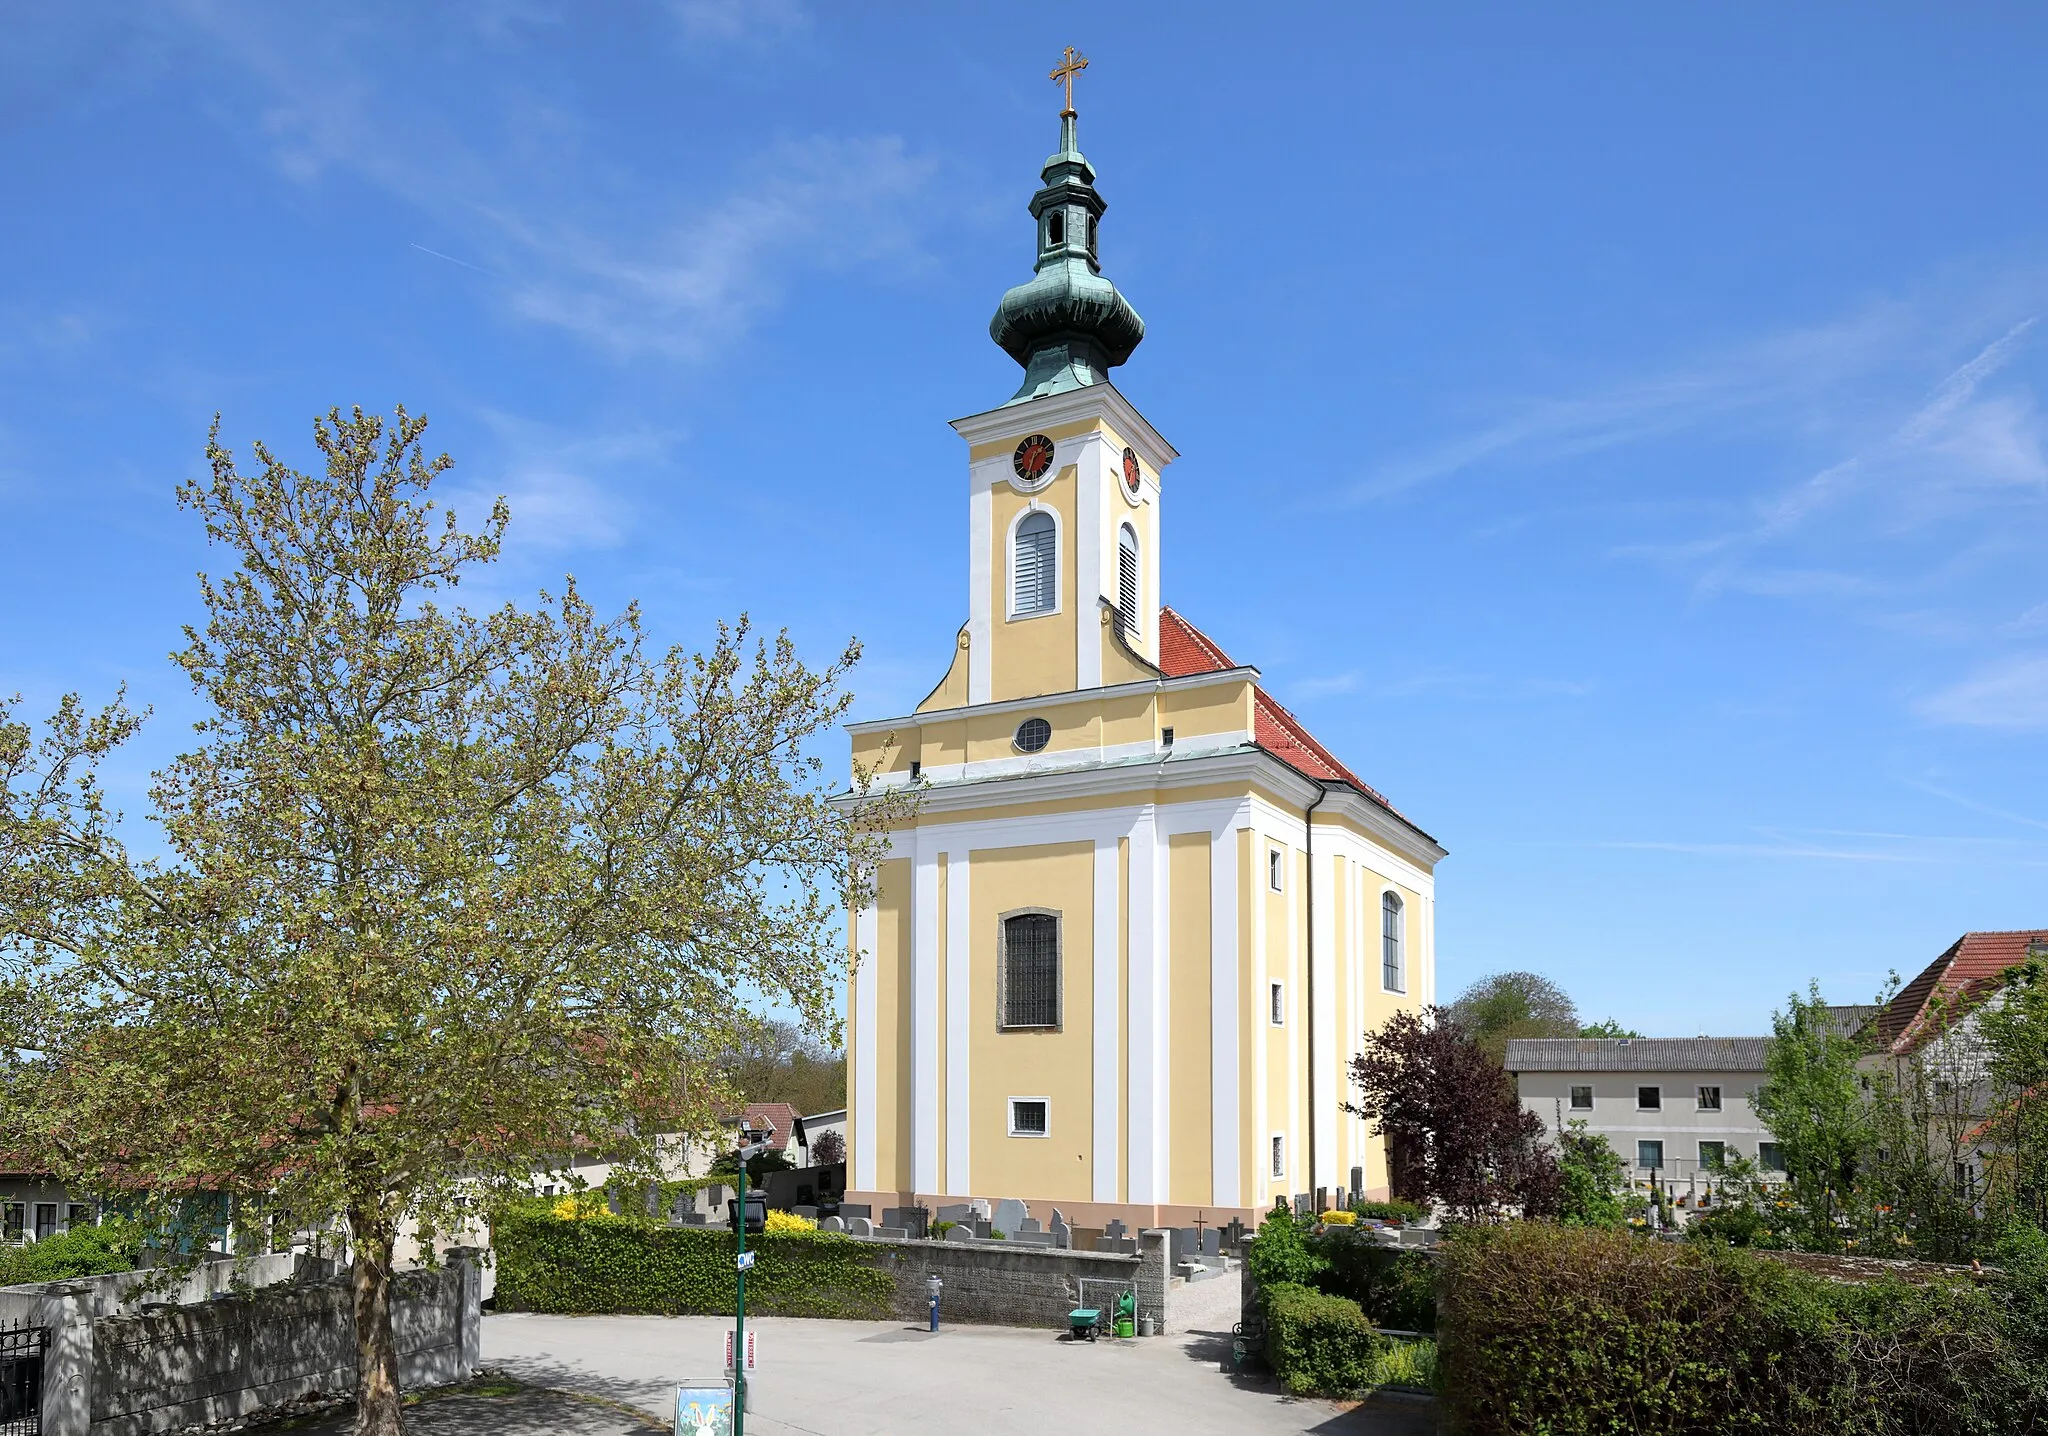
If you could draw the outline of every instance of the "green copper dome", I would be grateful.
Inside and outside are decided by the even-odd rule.
[[[1101,275],[1096,240],[1099,219],[1107,207],[1093,186],[1094,172],[1077,147],[1075,114],[1062,112],[1061,150],[1049,158],[1042,171],[1043,187],[1032,198],[1030,209],[1038,225],[1038,254],[1034,278],[1006,292],[989,327],[992,339],[1026,369],[1023,383],[1009,404],[1107,381],[1107,370],[1125,362],[1144,337],[1144,322],[1111,282]]]

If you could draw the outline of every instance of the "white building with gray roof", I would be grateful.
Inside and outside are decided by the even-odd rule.
[[[1638,1182],[1653,1176],[1682,1192],[1716,1176],[1725,1158],[1739,1155],[1754,1161],[1768,1174],[1781,1170],[1776,1145],[1753,1108],[1752,1094],[1763,1079],[1766,1037],[1609,1039],[1516,1039],[1507,1043],[1504,1065],[1517,1083],[1522,1102],[1554,1135],[1570,1121],[1583,1121],[1589,1132],[1606,1136]]]

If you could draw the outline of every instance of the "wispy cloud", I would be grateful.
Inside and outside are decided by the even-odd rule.
[[[507,536],[507,556],[514,564],[570,551],[610,548],[623,543],[631,531],[634,513],[613,482],[620,472],[667,464],[680,437],[673,433],[643,429],[570,433],[498,411],[487,411],[479,417],[495,436],[502,457],[475,476],[460,480],[436,496],[456,512],[466,528],[478,526],[497,497],[505,497],[512,520]]]
[[[810,16],[799,0],[672,0],[669,9],[684,33],[692,38],[729,42],[758,41],[779,38],[809,25]]]
[[[1921,715],[1938,722],[2015,731],[2048,729],[2048,654],[2029,654],[1997,661],[1968,679],[1929,696],[1918,705]]]

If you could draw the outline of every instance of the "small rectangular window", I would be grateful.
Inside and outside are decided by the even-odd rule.
[[[1758,1148],[1757,1162],[1760,1169],[1771,1172],[1782,1172],[1784,1168],[1779,1146],[1776,1142],[1760,1142]]]
[[[1011,1098],[1009,1104],[1010,1116],[1009,1135],[1016,1137],[1045,1137],[1049,1135],[1049,1100],[1042,1098]]]
[[[1573,1111],[1587,1111],[1593,1109],[1593,1087],[1589,1085],[1575,1085],[1570,1087],[1570,1106]]]
[[[910,767],[909,774],[911,781],[916,782],[921,776],[921,761],[913,759],[910,763]]]
[[[1972,1175],[1970,1166],[1968,1162],[1959,1161],[1954,1164],[1955,1185],[1959,1193],[1968,1194],[1972,1186]]]
[[[1661,1110],[1661,1088],[1656,1086],[1639,1086],[1638,1091],[1638,1109],[1648,1111]]]
[[[1283,890],[1284,869],[1282,851],[1276,848],[1269,850],[1268,863],[1269,888],[1273,891],[1278,892]]]
[[[1284,1025],[1284,992],[1283,983],[1273,981],[1270,985],[1270,1024],[1274,1026]]]
[[[1701,1141],[1698,1145],[1698,1157],[1699,1167],[1704,1171],[1718,1171],[1725,1165],[1726,1150],[1725,1143],[1720,1141]]]
[[[0,1235],[8,1244],[19,1245],[24,1239],[27,1216],[26,1203],[10,1201],[0,1205]]]
[[[1663,1162],[1663,1144],[1661,1140],[1639,1140],[1637,1144],[1637,1168],[1653,1170],[1661,1169]]]
[[[58,1219],[59,1203],[36,1203],[34,1207],[35,1220],[34,1225],[35,1239],[40,1242],[53,1238],[58,1232]]]
[[[94,1225],[93,1208],[88,1204],[71,1204],[68,1209],[67,1222],[67,1229],[76,1229]]]
[[[1285,1161],[1284,1136],[1276,1134],[1271,1137],[1271,1177],[1276,1180],[1285,1179]]]
[[[1697,1110],[1705,1112],[1717,1112],[1722,1109],[1721,1088],[1717,1085],[1700,1085],[1697,1090]]]
[[[1175,729],[1171,726],[1162,728],[1161,735],[1161,746],[1168,749],[1174,747],[1175,737]]]

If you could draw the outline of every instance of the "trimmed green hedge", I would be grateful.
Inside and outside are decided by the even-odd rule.
[[[493,1244],[497,1269],[496,1301],[498,1309],[554,1313],[733,1314],[735,1302],[734,1238],[729,1232],[660,1226],[618,1217],[558,1218],[544,1208],[511,1208],[494,1216]],[[893,1314],[894,1279],[874,1264],[874,1251],[842,1235],[821,1233],[803,1236],[753,1236],[747,1248],[760,1254],[747,1279],[748,1311],[774,1315],[882,1319]]]
[[[1298,1395],[1350,1396],[1374,1384],[1380,1356],[1386,1351],[1389,1341],[1376,1330],[1356,1301],[1328,1295],[1294,1283],[1279,1283],[1264,1289],[1267,1363],[1291,1393]]]
[[[1752,1253],[1711,1244],[1656,1243],[1613,1231],[1520,1223],[1457,1233],[1447,1245],[1438,1371],[1451,1429],[1467,1436],[1657,1432],[1664,1436],[1743,1432],[1826,1432],[1833,1436],[1986,1436],[2042,1429],[2048,1406],[2034,1333],[1998,1288],[1950,1278],[1916,1285],[1892,1278],[1860,1287],[1829,1282]]]

